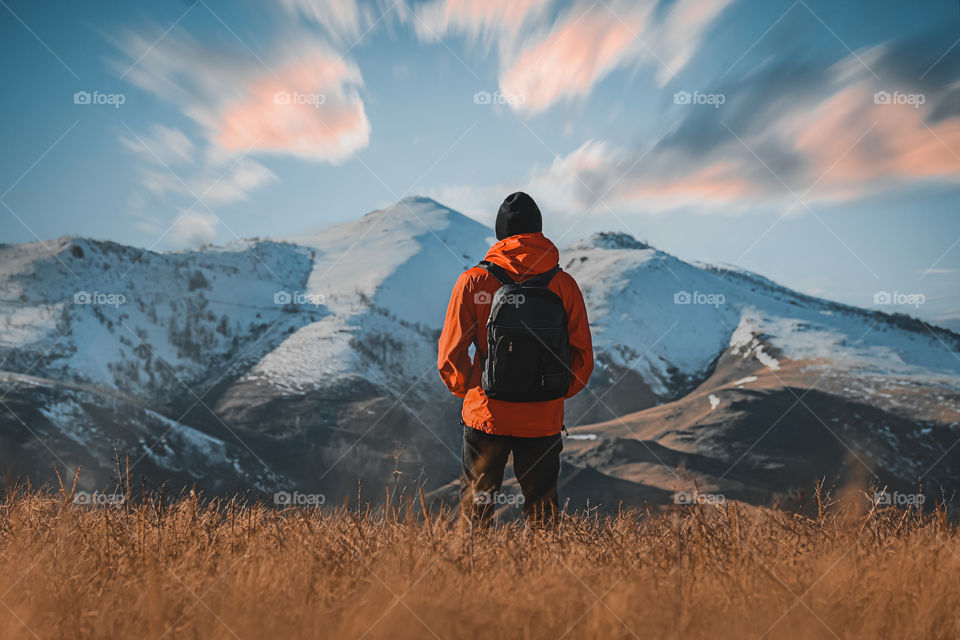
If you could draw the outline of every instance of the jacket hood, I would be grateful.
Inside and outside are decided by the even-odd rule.
[[[514,235],[499,241],[491,247],[484,259],[497,265],[518,276],[534,275],[545,272],[557,265],[559,261],[559,252],[555,245],[540,232]]]

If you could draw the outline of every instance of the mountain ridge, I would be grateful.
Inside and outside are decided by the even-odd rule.
[[[411,198],[302,237],[244,241],[189,251],[149,252],[106,241],[73,238],[0,247],[0,359],[7,409],[0,419],[0,437],[27,447],[29,455],[0,454],[0,464],[13,473],[50,478],[48,459],[87,469],[91,488],[109,482],[113,462],[102,442],[111,437],[149,464],[148,472],[222,491],[231,487],[310,487],[339,496],[380,483],[396,469],[441,492],[458,473],[458,406],[435,374],[436,340],[455,277],[482,258],[493,239],[492,229],[427,197]],[[648,415],[663,427],[648,434],[677,461],[686,455],[714,457],[706,470],[725,464],[725,450],[752,452],[741,440],[754,430],[749,421],[785,405],[794,385],[840,421],[869,406],[872,423],[850,427],[866,452],[891,462],[898,438],[877,449],[867,436],[895,424],[911,463],[887,479],[908,485],[898,474],[931,461],[960,421],[960,362],[953,353],[960,336],[917,320],[854,307],[799,293],[755,273],[687,262],[620,232],[600,232],[561,249],[561,264],[581,283],[593,329],[597,368],[588,389],[567,403],[567,423],[573,432],[600,433],[599,439],[570,442],[567,473],[582,479],[608,477],[669,493],[675,474],[630,465],[598,453],[622,436],[592,425],[647,424]],[[755,502],[787,489],[752,459],[747,470],[756,487],[736,494]],[[208,474],[178,463],[178,446],[187,461],[207,450],[193,433],[215,439],[218,455]],[[73,299],[80,293],[125,296],[121,304]],[[841,474],[833,453],[816,464],[817,473]],[[760,446],[766,457],[789,459],[789,450]],[[600,474],[580,473],[575,469],[603,463]],[[960,477],[948,463],[941,479]],[[801,433],[805,427],[791,418],[784,423]],[[742,408],[730,413],[726,399]],[[170,454],[150,456],[156,446]]]

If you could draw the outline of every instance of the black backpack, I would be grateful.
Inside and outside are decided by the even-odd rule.
[[[506,270],[488,261],[483,261],[478,264],[496,278],[502,285],[494,294],[487,324],[487,340],[488,350],[483,359],[482,388],[487,397],[499,400],[515,402],[533,402],[563,398],[568,391],[571,379],[569,339],[566,312],[560,297],[548,288],[550,281],[560,270],[559,264],[548,271],[521,282],[515,282]]]

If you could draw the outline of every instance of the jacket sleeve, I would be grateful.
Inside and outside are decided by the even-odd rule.
[[[471,386],[477,386],[471,382],[475,368],[469,353],[470,346],[475,340],[477,327],[476,310],[470,295],[470,276],[468,270],[459,277],[454,287],[448,306],[443,327],[438,345],[438,370],[443,381],[452,394],[463,398]]]
[[[570,365],[573,376],[566,398],[570,398],[582,390],[588,382],[594,366],[594,359],[591,334],[585,305],[581,290],[572,276],[568,276],[568,285],[565,289],[563,297],[568,317],[568,331],[571,349],[570,354]]]

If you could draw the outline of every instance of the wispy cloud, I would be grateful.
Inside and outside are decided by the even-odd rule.
[[[183,113],[201,126],[208,140],[229,152],[286,154],[317,161],[337,162],[369,143],[370,126],[358,91],[364,82],[356,65],[340,56],[315,36],[303,32],[286,38],[284,45],[263,61],[233,47],[219,47],[202,43],[181,30],[169,34],[137,63],[126,78],[142,89],[179,107]],[[131,60],[137,60],[155,41],[140,34],[129,34],[120,45]]]
[[[531,174],[526,184],[556,198],[556,204],[572,211],[592,207],[602,214],[607,206],[651,213],[682,208],[730,213],[795,205],[799,196],[805,201],[841,202],[920,182],[960,183],[960,105],[957,101],[960,59],[941,61],[940,73],[955,80],[917,83],[920,72],[928,61],[907,49],[906,43],[889,43],[822,66],[777,60],[712,90],[725,98],[721,107],[695,103],[670,105],[664,116],[668,133],[647,147],[627,148],[610,141],[592,140]],[[865,64],[880,72],[879,81]]]
[[[216,237],[219,220],[215,215],[201,211],[183,211],[174,221],[170,235],[180,245],[195,246],[213,242]]]
[[[452,35],[464,35],[469,42],[482,44],[487,51],[495,45],[503,56],[510,55],[518,36],[527,29],[541,27],[554,0],[433,0],[418,6],[413,24],[417,34],[423,41],[432,41]]]
[[[194,245],[212,241],[221,225],[219,219],[210,207],[248,200],[254,191],[279,179],[269,168],[249,158],[232,159],[226,165],[227,157],[207,153],[203,158],[199,153],[180,164],[159,163],[150,142],[134,140],[128,146],[146,162],[139,179],[144,193],[133,193],[130,202],[130,211],[139,221],[137,227],[160,238],[170,238],[177,244]],[[148,212],[158,209],[163,210],[173,209],[178,212],[172,223]],[[188,171],[180,171],[182,165]]]
[[[558,101],[588,95],[598,83],[616,69],[652,65],[662,86],[684,68],[700,47],[707,29],[732,0],[677,0],[659,12],[655,1],[577,3],[559,17],[547,32],[527,39],[515,58],[504,61],[500,82],[503,93],[525,96],[523,101],[517,101],[517,109],[540,111]]]
[[[139,154],[149,162],[163,164],[174,165],[184,163],[192,163],[195,145],[191,139],[179,129],[157,124],[153,124],[150,129],[150,133],[136,139],[132,137],[122,136],[120,141],[130,149]]]
[[[325,34],[331,41],[348,49],[354,47],[378,26],[390,26],[396,21],[405,19],[409,11],[407,0],[278,0],[278,4],[292,19],[302,18],[309,22],[320,26]]]
[[[338,163],[369,144],[371,129],[360,94],[364,80],[355,62],[335,52],[322,36],[289,25],[283,41],[262,57],[231,41],[197,40],[181,25],[159,38],[155,32],[127,32],[117,44],[124,57],[114,63],[125,79],[164,102],[172,105],[197,126],[190,136],[180,129],[155,123],[143,135],[130,130],[120,141],[145,161],[140,180],[146,195],[132,198],[131,203],[144,224],[162,234],[171,228],[146,213],[149,205],[179,209],[169,237],[185,243],[207,242],[221,224],[207,207],[247,200],[252,192],[279,179],[274,172],[253,158],[260,156],[287,156],[315,162]],[[343,36],[356,29],[344,2],[344,11],[324,12]],[[287,3],[289,11],[308,11],[310,2]]]
[[[275,74],[261,77],[246,86],[246,95],[227,102],[218,114],[212,132],[213,140],[227,150],[239,152],[250,150],[255,152],[297,156],[304,159],[339,162],[369,143],[371,128],[356,88],[362,84],[360,73],[356,66],[321,48],[303,54],[279,68]]]
[[[431,40],[453,33],[464,34],[469,40],[483,43],[488,49],[495,44],[501,59],[500,90],[505,94],[524,97],[511,103],[517,110],[541,111],[562,100],[569,100],[589,95],[596,85],[616,69],[652,65],[659,83],[664,84],[687,65],[701,46],[706,30],[733,0],[678,0],[661,7],[656,0],[615,0],[599,1],[579,0],[562,9],[547,0],[436,0],[419,7],[417,31],[422,40]]]
[[[290,14],[306,18],[325,28],[328,34],[337,40],[356,39],[361,35],[362,24],[370,19],[371,11],[370,7],[361,5],[355,0],[279,0],[279,5]]]

